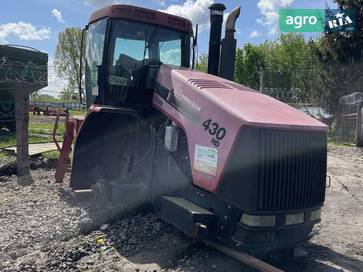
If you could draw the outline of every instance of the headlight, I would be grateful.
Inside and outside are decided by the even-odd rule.
[[[315,221],[321,218],[321,209],[316,209],[318,210],[315,210],[311,212],[310,221]]]
[[[304,213],[298,213],[296,214],[288,214],[286,215],[286,219],[285,224],[288,225],[300,224],[304,222]]]
[[[244,213],[241,217],[240,222],[248,226],[257,227],[270,227],[275,226],[276,221],[276,217],[275,215],[271,215],[265,216],[266,215],[260,216],[256,215],[252,215]]]

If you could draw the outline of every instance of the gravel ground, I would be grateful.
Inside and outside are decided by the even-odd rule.
[[[28,186],[18,186],[15,176],[0,176],[0,271],[164,271],[247,271],[243,265],[233,259],[203,245],[193,243],[185,236],[159,220],[153,214],[148,213],[105,222],[88,214],[85,208],[75,202],[67,185],[68,178],[64,184],[53,184],[54,170],[40,168],[31,172],[35,183]],[[329,147],[328,172],[332,179],[331,187],[327,189],[326,205],[323,210],[323,219],[316,229],[318,233],[312,240],[302,245],[302,251],[307,251],[307,255],[284,260],[269,259],[269,261],[287,271],[327,271],[331,272],[344,271],[363,271],[363,151],[352,147]]]

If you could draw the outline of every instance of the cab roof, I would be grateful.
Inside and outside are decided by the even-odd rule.
[[[118,19],[133,20],[141,22],[149,23],[158,25],[184,32],[192,33],[192,23],[187,19],[173,15],[162,12],[129,5],[112,5],[98,10],[92,14],[88,23],[92,23],[101,19],[106,18]]]

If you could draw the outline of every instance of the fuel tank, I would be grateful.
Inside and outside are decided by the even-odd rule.
[[[248,210],[266,210],[302,208],[322,203],[324,196],[326,165],[326,136],[327,126],[302,112],[280,101],[237,83],[215,76],[188,69],[183,69],[161,65],[156,82],[156,91],[153,97],[153,105],[183,129],[187,135],[190,160],[194,185],[210,192],[222,195]],[[318,190],[316,198],[307,201],[303,196]],[[291,203],[279,203],[288,194]],[[241,191],[245,192],[247,197],[241,197]],[[268,197],[272,192],[276,197]],[[319,161],[318,165],[314,165],[314,161]]]

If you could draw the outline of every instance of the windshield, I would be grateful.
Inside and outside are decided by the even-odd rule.
[[[109,49],[110,47],[109,74],[109,84],[123,86],[143,86],[141,82],[145,77],[145,70],[147,66],[165,64],[180,66],[189,67],[190,35],[185,33],[175,31],[157,26],[129,21],[115,20],[112,23],[112,28]]]

